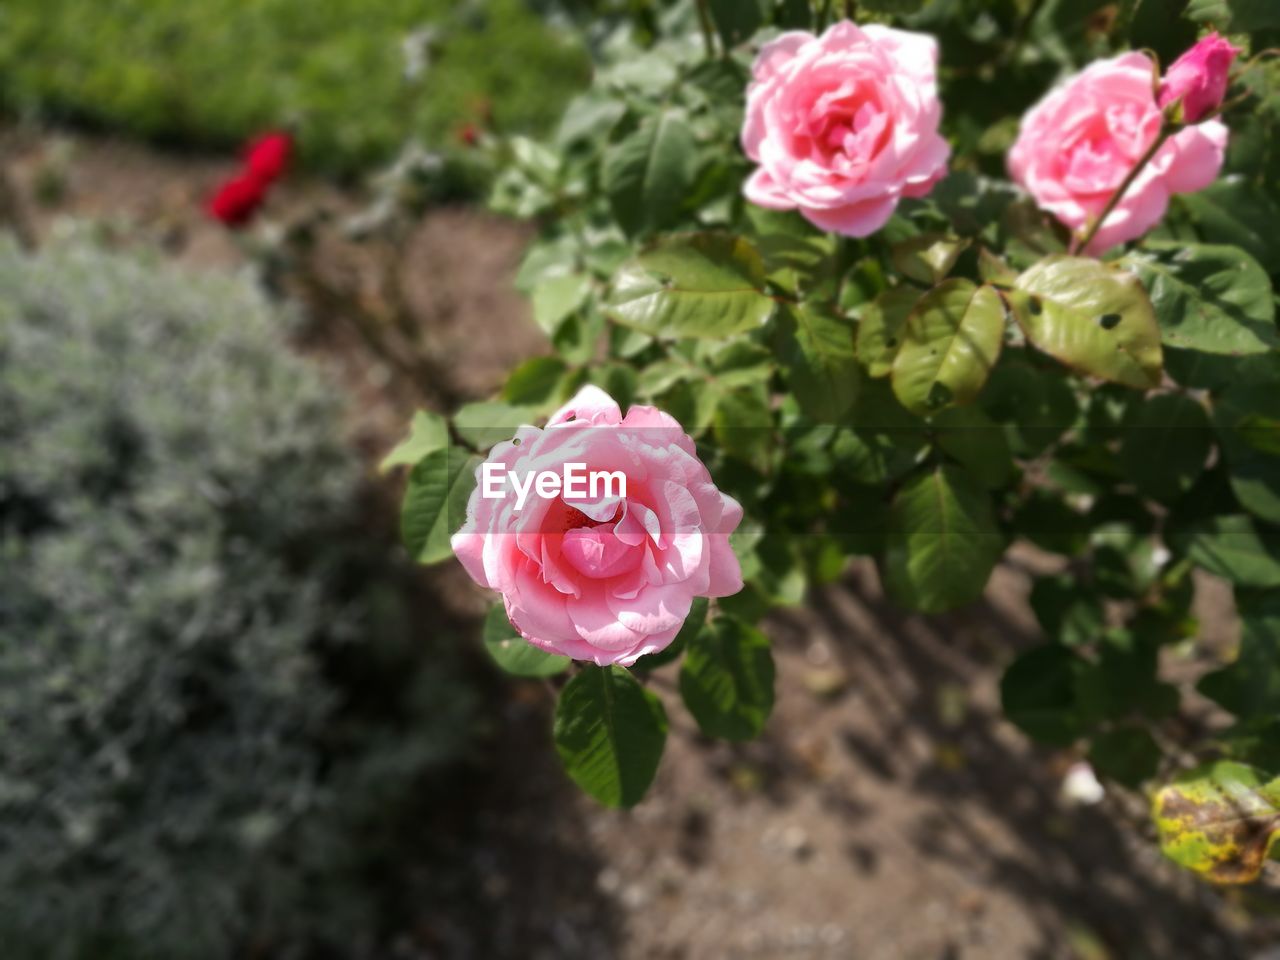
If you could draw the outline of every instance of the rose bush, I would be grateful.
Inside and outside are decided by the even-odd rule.
[[[1145,1],[1083,22],[1057,5],[867,2],[860,23],[828,24],[829,4],[700,2],[596,24],[601,59],[593,87],[573,102],[549,141],[494,137],[481,147],[496,173],[490,206],[540,226],[517,278],[554,350],[517,366],[497,397],[421,417],[392,461],[412,464],[402,515],[406,544],[422,563],[450,559],[453,532],[472,576],[505,595],[485,624],[485,644],[499,665],[519,675],[559,678],[553,738],[571,776],[602,803],[632,805],[656,773],[668,725],[664,705],[642,682],[655,670],[678,669],[679,695],[705,735],[742,739],[760,733],[773,703],[774,671],[766,637],[753,626],[774,607],[802,602],[810,587],[839,577],[849,556],[873,557],[889,600],[925,615],[975,602],[1011,543],[1031,544],[1054,560],[1029,593],[1045,642],[1010,654],[1000,691],[1006,717],[1033,738],[1089,765],[1106,786],[1148,790],[1164,850],[1177,861],[1221,882],[1257,877],[1280,825],[1280,619],[1280,344],[1273,282],[1280,270],[1274,227],[1280,202],[1280,64],[1262,53],[1279,38],[1280,20],[1256,5],[1189,4],[1180,19]],[[627,564],[661,558],[605,504],[595,515],[553,503],[537,508],[565,519],[524,543],[506,504],[465,513],[482,456],[516,459],[588,436],[559,412],[587,384],[601,431],[619,444],[629,418],[665,411],[690,476],[743,506],[729,541],[743,579],[647,578],[648,595]],[[1191,599],[1197,570],[1231,583],[1243,623],[1234,660],[1199,645]],[[1149,49],[1171,64],[1212,26],[1241,51],[1218,114],[1223,54],[1192,53],[1162,78]],[[651,500],[653,546],[678,532]],[[720,534],[713,502],[689,523]],[[594,598],[580,619],[569,615],[576,590]]]

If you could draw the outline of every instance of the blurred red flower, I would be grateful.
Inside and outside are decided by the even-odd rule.
[[[285,171],[291,158],[293,147],[293,138],[288,132],[274,131],[264,134],[249,144],[245,152],[245,168],[247,172],[267,182],[276,181]]]
[[[239,173],[221,183],[206,205],[210,216],[229,227],[240,228],[249,222],[265,200],[269,188],[287,169],[293,150],[293,138],[288,132],[273,131],[262,135],[250,142],[244,151],[242,168]]]
[[[207,203],[207,211],[213,218],[232,228],[237,228],[246,225],[264,201],[268,184],[250,171],[238,175],[222,183]]]

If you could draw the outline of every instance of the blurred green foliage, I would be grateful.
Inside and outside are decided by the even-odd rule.
[[[241,279],[183,274],[150,259],[119,256],[78,242],[30,256],[0,244],[0,705],[0,949],[5,958],[217,959],[232,955],[295,956],[303,945],[327,944],[351,952],[371,934],[379,891],[366,878],[405,845],[404,817],[428,815],[421,790],[464,743],[469,696],[443,643],[412,634],[387,543],[369,535],[356,503],[361,471],[342,437],[335,390],[283,344],[280,314]]]
[[[516,0],[68,0],[10,0],[0,12],[0,106],[17,113],[77,119],[168,142],[228,148],[267,125],[297,124],[305,162],[314,169],[345,174],[386,158],[409,136],[424,136],[430,145],[455,136],[463,123],[492,124],[499,130],[532,132],[549,128],[567,100],[589,77],[589,60],[577,33],[560,28]]]

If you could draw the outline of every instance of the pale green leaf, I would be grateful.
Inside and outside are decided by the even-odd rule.
[[[670,237],[623,266],[617,275],[605,309],[614,320],[650,334],[674,338],[687,337],[722,338],[759,327],[773,314],[775,302],[764,293],[764,268],[758,252],[743,238],[717,234],[695,234]]]
[[[1029,339],[1037,347],[1077,371],[1141,389],[1157,386],[1161,381],[1162,359],[1160,332],[1148,295],[1134,275],[1089,258],[1052,255],[1033,265],[1018,277],[1016,289],[1008,294],[1015,316]]]
[[[997,359],[1003,342],[1005,322],[1005,305],[999,293],[990,286],[977,286],[964,279],[951,279],[933,288],[919,300],[907,318],[902,331],[903,340],[893,363],[893,390],[902,404],[917,415],[925,415],[952,405],[972,402],[980,391]]]

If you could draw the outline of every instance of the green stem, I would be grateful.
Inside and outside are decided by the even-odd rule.
[[[1123,198],[1141,172],[1172,134],[1172,127],[1166,123],[1161,129],[1157,137],[1136,163],[1109,199],[1100,214],[1091,220],[1084,234],[1074,239],[1070,248],[1070,253],[1075,254],[1085,249],[1094,238],[1106,219]]]
[[[711,60],[715,55],[714,26],[709,7],[709,0],[697,0],[696,4],[699,22],[703,38],[706,57]]]

